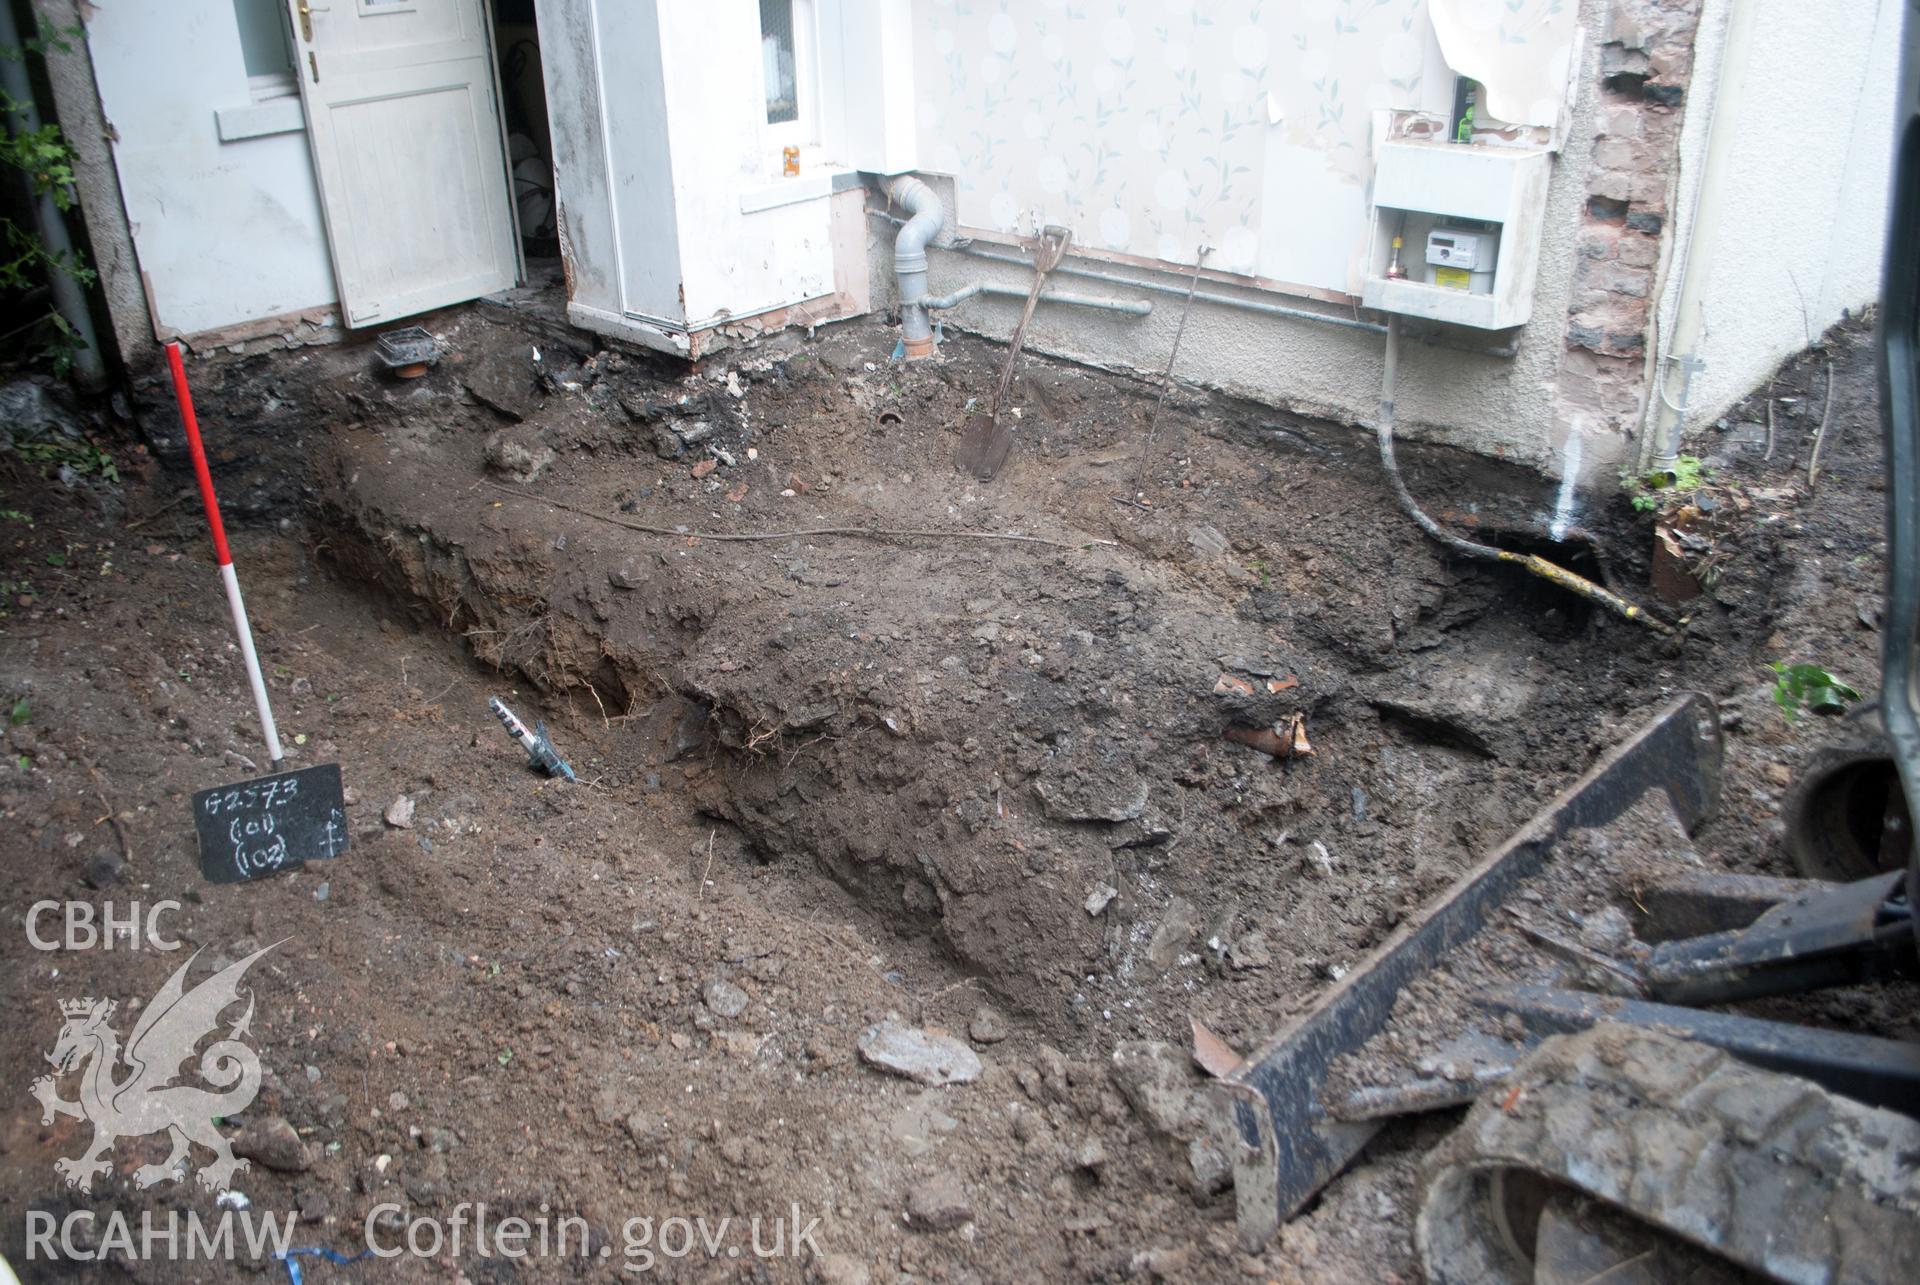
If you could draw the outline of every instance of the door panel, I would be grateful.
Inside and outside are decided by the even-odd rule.
[[[301,92],[344,315],[350,327],[369,325],[478,297],[514,285],[518,263],[484,0],[327,0],[326,7],[288,0],[295,31]]]

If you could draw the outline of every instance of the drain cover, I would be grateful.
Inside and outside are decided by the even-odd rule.
[[[439,355],[436,343],[431,334],[420,326],[410,326],[380,333],[376,338],[375,349],[382,363],[401,378],[416,378],[425,374],[429,366],[436,362]]]

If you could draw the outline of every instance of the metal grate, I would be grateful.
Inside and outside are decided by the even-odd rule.
[[[436,342],[428,331],[417,325],[379,333],[375,342],[376,353],[382,362],[391,369],[428,365],[438,361],[438,352]]]

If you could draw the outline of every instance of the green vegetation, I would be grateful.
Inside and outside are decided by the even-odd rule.
[[[1696,494],[1704,485],[1712,473],[1697,456],[1683,455],[1678,457],[1673,471],[1657,470],[1623,479],[1623,483],[1630,494],[1633,507],[1639,512],[1653,512],[1665,507],[1675,499]]]
[[[1807,663],[1788,664],[1776,661],[1770,667],[1776,675],[1772,695],[1787,723],[1796,723],[1805,712],[1830,716],[1844,713],[1848,705],[1861,699],[1860,692],[1836,678],[1822,667]]]
[[[29,130],[25,125],[29,106],[0,91],[0,115],[6,126],[0,137],[0,164],[23,173],[33,198],[48,197],[62,213],[73,208],[73,152],[56,124],[44,124]],[[90,288],[97,274],[75,251],[50,252],[34,231],[6,218],[0,218],[0,292],[27,297],[45,282],[63,274]],[[85,342],[56,310],[46,307],[0,340],[26,334],[58,376],[66,377]],[[47,48],[70,49],[66,37],[81,35],[79,27],[58,31],[51,39],[33,38],[24,42],[25,47],[0,47],[0,58],[18,62],[29,54],[44,55]]]
[[[64,468],[79,476],[97,475],[107,482],[118,483],[120,479],[116,463],[108,452],[90,442],[60,439],[16,443],[15,452],[19,457],[54,474]]]

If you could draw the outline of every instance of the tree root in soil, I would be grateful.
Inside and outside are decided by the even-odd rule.
[[[1622,618],[1639,623],[1663,635],[1674,635],[1674,628],[1637,605],[1591,581],[1533,554],[1524,555],[1474,542],[1447,530],[1422,510],[1410,492],[1396,463],[1394,448],[1394,390],[1398,353],[1398,318],[1390,316],[1380,409],[1376,430],[1381,461],[1402,510],[1431,538],[1460,554],[1480,560],[1501,562],[1518,566],[1566,590],[1607,608]]]
[[[1043,537],[1008,533],[955,530],[880,528],[876,527],[822,527],[752,533],[681,530],[634,522],[599,513],[555,499],[538,496],[517,488],[483,479],[480,484],[489,488],[633,531],[666,537],[726,541],[768,541],[810,537],[829,537],[883,540],[916,539],[968,539],[1032,544],[1070,550],[1081,550],[1096,546],[1116,546],[1118,541],[1093,538],[1071,543]]]

